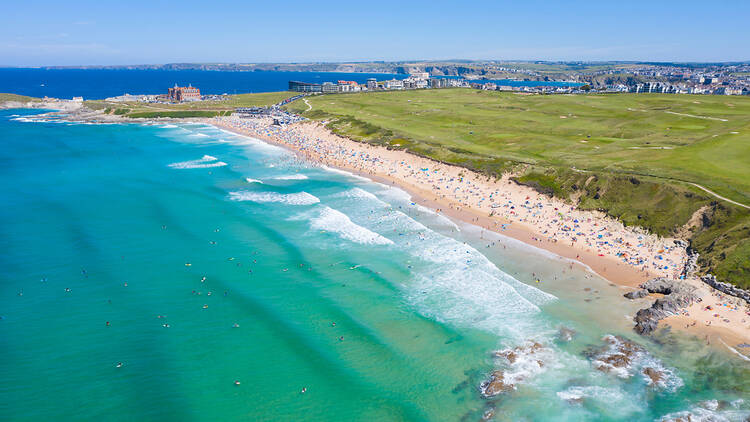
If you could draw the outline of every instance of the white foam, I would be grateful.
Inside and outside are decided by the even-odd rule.
[[[178,128],[178,126],[176,125],[168,124],[166,124],[164,125],[159,126],[162,128]]]
[[[719,339],[723,345],[740,358],[745,361],[746,361],[750,362],[750,358],[749,358],[734,348],[725,343],[720,337]]]
[[[249,201],[259,203],[280,203],[288,205],[311,205],[320,202],[318,198],[306,192],[301,192],[288,194],[284,194],[273,192],[261,192],[241,191],[239,192],[230,192],[230,199],[237,201]]]
[[[188,169],[207,168],[227,166],[227,163],[220,161],[215,157],[207,155],[204,155],[201,159],[175,163],[169,164],[169,167],[177,169]]]
[[[285,175],[272,178],[275,180],[305,180],[309,177],[303,174],[293,174],[291,175]]]
[[[555,300],[554,296],[519,281],[499,269],[475,248],[431,230],[399,210],[389,207],[372,207],[369,201],[365,204],[367,221],[381,233],[392,233],[399,238],[395,245],[403,252],[403,260],[415,267],[411,280],[404,284],[406,298],[424,315],[442,322],[482,329],[519,342],[543,330],[550,330],[541,319],[534,316],[540,312],[539,305]]]
[[[665,415],[658,420],[663,421],[667,421],[671,422],[676,421],[707,422],[723,422],[744,421],[750,414],[750,412],[742,410],[733,410],[735,409],[720,411],[711,410],[700,407],[695,407],[690,410],[676,412]]]
[[[257,179],[249,178],[249,177],[245,179],[247,182],[252,184],[253,183],[263,184],[263,182]]]
[[[336,197],[343,198],[366,199],[380,202],[383,205],[389,205],[379,200],[374,194],[360,188],[356,187],[355,188],[344,191],[333,196]]]
[[[325,165],[321,165],[320,167],[327,171],[335,173],[358,179],[363,181],[372,182],[372,180],[368,178],[355,174],[351,172],[335,168],[330,167]]]
[[[187,136],[194,137],[209,137],[209,135],[202,133],[193,133]]]
[[[556,395],[561,399],[567,401],[578,401],[586,399],[599,401],[608,404],[617,404],[618,406],[626,404],[631,404],[627,397],[621,390],[613,388],[609,388],[598,386],[574,386],[562,391],[557,392]],[[637,411],[638,407],[633,404],[632,406],[632,410]]]
[[[325,206],[320,211],[318,216],[311,219],[310,222],[311,228],[335,233],[347,240],[361,244],[383,245],[390,244],[394,244],[391,240],[384,237],[352,222],[348,216],[332,208]]]

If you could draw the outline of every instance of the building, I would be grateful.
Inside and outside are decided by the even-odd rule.
[[[172,101],[182,102],[185,101],[196,101],[201,99],[200,89],[193,87],[189,83],[188,87],[179,87],[176,83],[173,88],[168,88],[168,98]]]
[[[330,82],[325,82],[322,84],[321,91],[323,93],[336,93],[340,92],[339,87],[339,86]]]
[[[338,84],[340,93],[341,92],[356,92],[361,90],[361,88],[357,82],[353,81],[351,81],[339,80],[337,84]]]
[[[404,85],[402,80],[398,80],[394,78],[395,79],[385,81],[384,84],[385,89],[392,90],[400,90],[404,89]]]
[[[301,92],[319,93],[322,92],[322,84],[309,83],[297,81],[289,81],[288,86],[290,91]]]
[[[367,89],[370,90],[376,90],[378,86],[377,79],[375,78],[368,78],[367,81]]]

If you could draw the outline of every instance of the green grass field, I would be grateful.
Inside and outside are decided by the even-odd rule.
[[[315,96],[308,99],[312,109],[297,101],[288,107],[312,119],[326,120],[329,127],[336,132],[354,139],[395,148],[405,148],[415,153],[494,175],[511,170],[518,173],[518,181],[563,198],[580,197],[580,205],[585,208],[603,210],[629,224],[642,226],[664,235],[677,233],[697,210],[704,209],[704,216],[689,234],[693,245],[702,255],[701,263],[705,269],[738,285],[750,286],[750,211],[717,199],[689,184],[696,183],[740,203],[750,204],[750,97],[631,94],[569,95],[525,95],[464,89],[445,89]]]
[[[38,98],[30,97],[21,95],[6,93],[0,93],[0,103],[8,101],[24,102],[35,101],[42,101]]]

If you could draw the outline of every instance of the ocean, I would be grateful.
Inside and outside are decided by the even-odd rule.
[[[204,95],[234,94],[279,91],[287,91],[289,80],[295,80],[314,83],[333,82],[340,80],[353,80],[359,83],[365,83],[370,76],[381,80],[405,78],[409,75],[356,73],[320,72],[286,72],[268,71],[246,72],[185,70],[138,70],[116,69],[54,69],[0,68],[0,93],[11,93],[36,97],[70,98],[80,96],[87,100],[101,99],[126,94],[160,94],[176,84],[183,86],[190,84],[199,88]]]
[[[0,351],[0,417],[3,421],[378,420],[650,421],[690,414],[715,420],[742,420],[750,414],[750,370],[746,362],[696,341],[665,332],[650,340],[632,333],[632,316],[643,303],[621,300],[622,290],[573,263],[506,237],[448,219],[414,203],[406,192],[343,172],[311,164],[278,147],[202,124],[87,124],[34,118],[43,110],[0,110],[0,184],[5,202],[0,211]],[[500,394],[486,398],[492,373],[503,381]],[[624,365],[612,364],[612,352],[629,348]],[[646,374],[648,368],[660,374],[654,381]]]

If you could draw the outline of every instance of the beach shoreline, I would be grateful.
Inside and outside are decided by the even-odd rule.
[[[664,239],[637,228],[625,227],[618,221],[599,212],[577,210],[575,206],[543,195],[530,188],[511,181],[509,175],[493,180],[464,168],[441,163],[400,150],[393,150],[356,141],[336,135],[319,123],[308,121],[285,126],[273,125],[270,119],[243,119],[236,117],[173,119],[130,119],[119,116],[111,116],[80,108],[61,118],[73,121],[91,121],[97,123],[144,123],[149,124],[189,122],[207,124],[229,132],[258,139],[290,151],[312,163],[342,170],[387,186],[393,186],[408,192],[413,202],[453,219],[491,231],[552,253],[597,274],[624,293],[638,288],[641,283],[656,277],[678,280],[687,261],[686,250],[671,239]],[[661,321],[660,327],[666,326],[733,353],[750,356],[750,347],[739,351],[730,345],[750,344],[750,306],[741,304],[741,300],[718,292],[698,279],[690,277],[683,281],[694,286],[701,301]],[[432,169],[444,179],[459,180],[480,193],[467,194],[464,186],[459,194],[440,192],[436,177],[425,176],[425,169]],[[493,192],[513,206],[500,206],[485,200],[488,192]],[[647,260],[651,265],[635,266],[632,262],[633,257]],[[643,299],[645,309],[656,296],[651,295]],[[483,196],[478,207],[468,201]],[[725,311],[730,308],[732,312],[715,312],[718,305]],[[538,205],[545,213],[533,212]]]
[[[410,195],[414,203],[424,206],[455,220],[474,225],[509,237],[573,261],[627,291],[654,277],[679,278],[687,259],[684,247],[680,247],[671,239],[664,239],[637,229],[629,228],[601,213],[578,210],[570,204],[542,195],[528,187],[516,184],[507,176],[494,181],[466,169],[441,163],[400,150],[392,150],[355,141],[335,135],[317,122],[301,122],[286,127],[274,126],[269,119],[241,119],[234,116],[200,120],[202,122],[230,132],[258,139],[287,149],[309,161],[348,172],[388,186],[398,187]],[[676,315],[663,320],[660,326],[667,325],[675,330],[694,336],[712,345],[722,343],[735,345],[750,342],[750,317],[736,314],[744,311],[738,307],[730,320],[723,316],[717,319],[699,303]],[[505,213],[499,213],[485,200],[480,201],[481,206],[475,206],[457,195],[440,193],[435,179],[449,179],[460,179],[481,193],[467,198],[484,196],[489,191],[500,193],[514,208],[529,202],[541,204],[539,210],[555,210],[537,218],[524,218],[531,214],[504,208]],[[621,242],[623,248],[611,247],[616,241],[601,245],[580,241],[585,230],[602,230]],[[548,225],[551,217],[559,227],[563,221],[582,223],[569,228],[579,236],[559,236],[559,231],[551,234],[552,225],[540,227],[540,221]],[[657,261],[670,264],[658,267],[637,266],[623,261],[636,255],[641,259],[648,254],[659,257]],[[707,298],[718,293],[698,280],[684,280],[699,289],[701,297]],[[420,177],[434,168],[435,177]],[[639,238],[645,245],[634,245]],[[397,169],[389,166],[399,162]],[[749,354],[743,349],[742,356]]]

